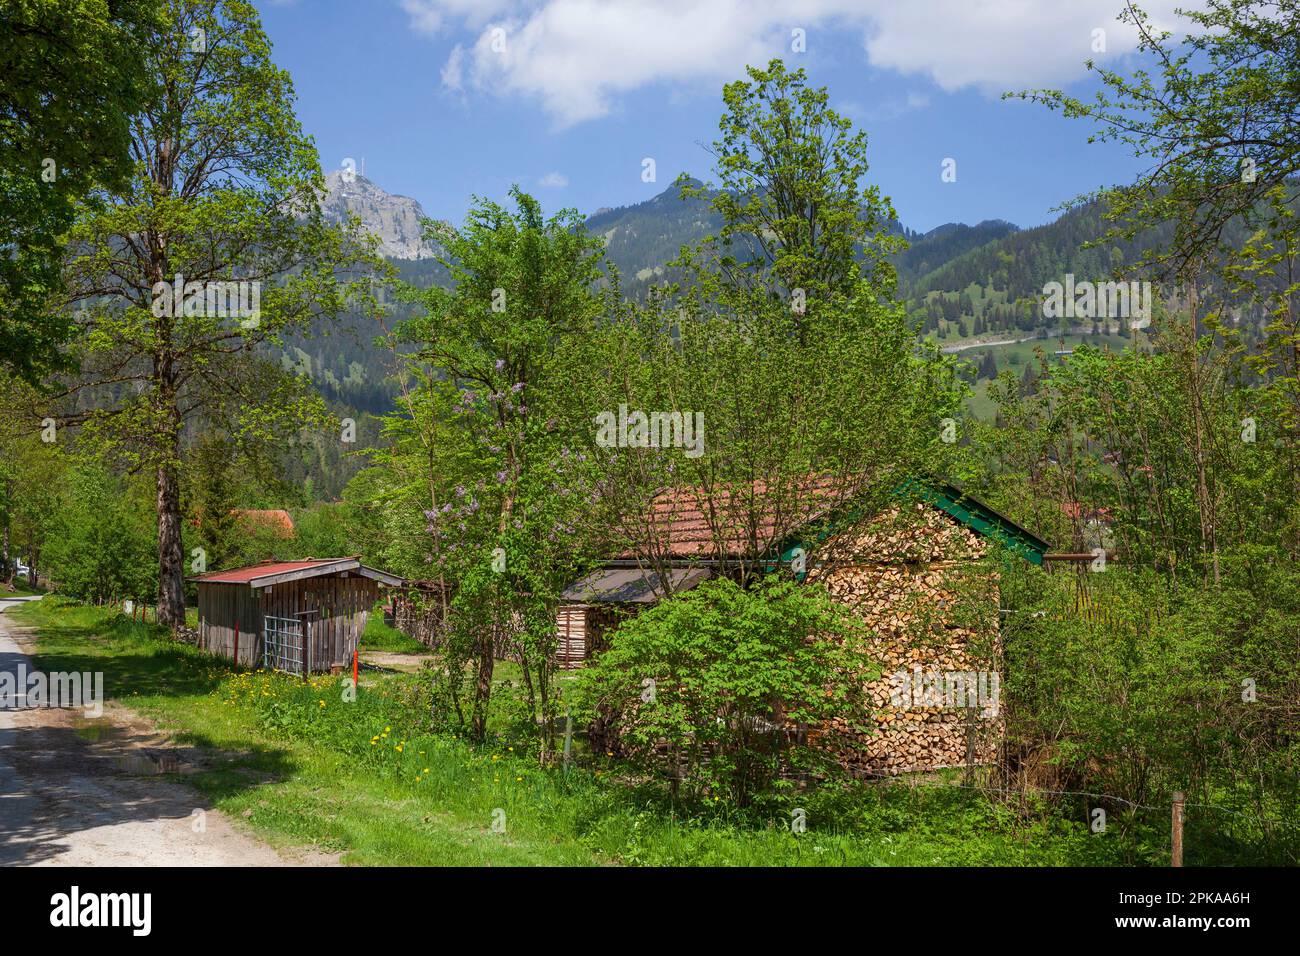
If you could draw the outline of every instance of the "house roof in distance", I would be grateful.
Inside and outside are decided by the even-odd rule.
[[[231,512],[239,520],[247,524],[263,526],[274,530],[287,537],[294,533],[294,523],[288,511],[281,509],[268,509],[264,510],[250,509],[235,509]]]
[[[233,584],[246,584],[254,588],[258,588],[300,579],[324,576],[347,572],[373,579],[390,586],[396,586],[402,583],[401,578],[382,571],[364,566],[357,557],[319,559],[311,558],[296,561],[268,562],[231,570],[210,572],[190,579],[202,583]]]

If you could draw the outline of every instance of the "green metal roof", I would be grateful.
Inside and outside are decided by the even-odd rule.
[[[963,524],[985,537],[998,541],[1031,563],[1038,565],[1043,564],[1043,555],[1051,548],[1048,542],[968,494],[954,484],[933,480],[911,480],[896,489],[895,494],[899,496],[910,496],[926,502],[944,511]]]
[[[998,541],[1025,560],[1036,565],[1043,565],[1043,555],[1051,548],[1048,542],[968,494],[952,483],[933,479],[910,479],[893,490],[894,497],[919,499],[943,511],[981,536]],[[811,545],[825,540],[839,527],[856,522],[862,517],[857,508],[840,514],[838,518],[819,522],[788,541],[781,547],[778,560],[768,568],[775,571],[777,566],[791,564],[798,549],[809,550]],[[807,572],[799,572],[795,576],[801,581]]]

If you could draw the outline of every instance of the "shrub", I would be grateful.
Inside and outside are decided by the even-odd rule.
[[[773,577],[747,590],[727,579],[718,579],[656,605],[623,625],[613,634],[612,645],[577,676],[575,711],[598,731],[594,745],[610,747],[639,769],[669,780],[675,794],[682,783],[701,797],[725,794],[740,807],[773,788],[786,771],[828,769],[825,754],[808,745],[806,731],[833,717],[851,717],[859,712],[864,681],[871,679],[861,647],[860,625],[820,587]]]

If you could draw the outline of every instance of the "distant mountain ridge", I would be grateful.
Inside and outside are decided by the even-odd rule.
[[[627,285],[653,284],[683,245],[696,243],[721,229],[722,221],[703,196],[682,200],[676,183],[648,200],[620,207],[603,207],[584,221],[588,230],[603,239],[608,260],[617,267]],[[389,258],[409,262],[432,258],[437,250],[422,239],[420,222],[424,214],[419,202],[408,197],[390,194],[362,175],[334,171],[327,175],[327,192],[321,209],[336,221],[354,212],[368,229],[379,237],[381,253]],[[908,239],[909,248],[894,259],[904,287],[909,288],[949,262],[980,247],[1019,232],[1018,227],[1003,220],[987,220],[977,224],[947,223],[921,234],[895,223],[894,230]]]

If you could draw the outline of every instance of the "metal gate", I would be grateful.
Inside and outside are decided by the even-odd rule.
[[[310,644],[312,637],[312,612],[306,612],[293,617],[263,616],[263,668],[305,675],[310,667]]]

